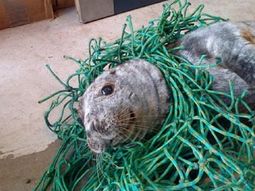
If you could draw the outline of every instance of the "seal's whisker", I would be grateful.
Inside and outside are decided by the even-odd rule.
[[[119,131],[118,130],[118,134],[125,138],[125,140],[132,140],[130,133],[129,134],[125,134],[125,132]]]
[[[127,117],[129,118],[119,119],[118,121],[119,123],[129,121],[137,118],[135,117]]]
[[[123,135],[127,136],[125,137],[131,136],[132,133],[126,129],[122,129],[118,131],[119,134],[119,132],[123,133]]]
[[[145,126],[136,124],[132,124],[133,127],[137,127],[135,128],[137,129],[150,132],[158,132],[158,130],[155,126],[155,128],[150,128],[152,127],[148,128],[148,126]],[[124,126],[119,126],[123,129],[130,130],[128,127]],[[125,125],[129,125],[127,124],[122,124]]]
[[[130,133],[125,134],[127,133],[120,131],[118,131],[118,133],[123,139],[124,137],[124,140],[120,142],[133,141],[134,139],[131,135]]]
[[[119,130],[123,132],[123,133],[127,133],[129,135],[133,138],[135,135],[139,135],[143,134],[147,132],[146,129],[142,128],[135,128],[131,130],[130,129],[122,128]]]
[[[155,117],[164,119],[166,116],[165,114],[160,115],[158,114],[156,115],[145,115],[145,117],[152,118],[150,117]],[[124,115],[117,114],[112,116],[115,117],[120,118],[120,119],[128,116],[129,118],[130,114],[131,113],[127,113]]]
[[[124,107],[116,114],[120,116],[123,114],[125,114],[129,113],[129,107]]]
[[[130,125],[136,127],[141,127],[143,131],[144,130],[148,130],[148,126],[141,125],[135,124]],[[122,125],[124,125],[119,127],[126,129],[130,129],[130,128],[126,126],[130,124],[127,123],[123,123]]]
[[[117,133],[122,132],[122,135],[125,136],[126,139],[128,136],[132,136],[132,133],[133,131],[122,125],[119,125],[121,126],[117,126],[119,127],[118,131],[119,132]],[[143,128],[139,128],[139,129],[144,131],[147,129]],[[109,124],[113,125],[115,124],[111,123]],[[131,124],[127,124],[125,125],[129,125]],[[124,134],[125,133],[127,134]]]
[[[118,123],[127,122],[133,119],[136,119],[136,117],[132,117],[123,119],[117,121]],[[147,122],[152,122],[149,120],[144,119],[142,120],[138,120],[134,121],[137,123],[131,123],[133,124]],[[126,126],[128,124],[129,125],[131,124],[126,123]]]

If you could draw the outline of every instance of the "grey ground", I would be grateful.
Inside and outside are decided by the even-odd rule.
[[[63,79],[76,69],[76,65],[69,61],[63,59],[63,55],[70,55],[77,58],[85,58],[88,54],[88,42],[93,37],[103,37],[106,41],[111,41],[119,37],[121,33],[122,26],[127,15],[131,14],[136,28],[145,24],[151,19],[159,16],[162,10],[162,3],[151,6],[83,25],[79,23],[75,9],[71,8],[61,11],[56,19],[43,21],[32,24],[0,31],[0,105],[0,191],[22,191],[31,190],[34,185],[50,162],[55,152],[59,145],[56,140],[56,138],[46,127],[43,121],[43,113],[49,104],[46,103],[41,105],[37,104],[38,100],[60,88],[60,86],[53,78],[45,68],[45,64],[50,64],[58,74]],[[255,20],[255,4],[254,0],[217,0],[213,1],[207,0],[190,0],[194,8],[197,4],[204,3],[206,6],[206,12],[236,21],[247,20]]]

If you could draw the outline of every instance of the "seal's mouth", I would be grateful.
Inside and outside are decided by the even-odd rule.
[[[87,144],[91,151],[98,154],[104,152],[108,147],[115,146],[123,142],[130,140],[132,136],[137,133],[136,132],[132,127],[136,124],[137,116],[135,112],[131,109],[130,108],[126,108],[122,113],[118,113],[118,115],[114,116],[115,118],[111,120],[110,119],[106,120],[101,120],[101,121],[95,116],[90,118],[84,126],[85,126],[87,137]]]
[[[109,141],[101,139],[89,138],[87,140],[88,146],[92,152],[97,153],[95,154],[99,154],[105,151],[109,143]]]
[[[87,124],[84,124],[86,131],[87,140],[87,144],[91,151],[95,153],[101,153],[105,151],[107,147],[109,147],[112,141],[112,140],[116,138],[116,134],[114,129],[115,127],[114,126],[110,126],[104,121],[100,121],[96,119],[95,119],[88,121]]]

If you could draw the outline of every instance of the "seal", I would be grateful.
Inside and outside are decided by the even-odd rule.
[[[108,146],[112,146],[132,140],[142,139],[147,132],[151,132],[156,127],[160,125],[164,119],[168,111],[169,103],[169,91],[163,76],[157,67],[143,60],[132,60],[116,67],[103,72],[87,89],[81,99],[80,106],[80,114],[83,121],[86,132],[88,147],[95,153],[102,153]]]
[[[80,114],[84,124],[87,136],[88,145],[91,150],[96,153],[102,153],[108,146],[112,146],[132,140],[142,139],[146,133],[151,131],[162,123],[167,113],[170,94],[162,74],[156,66],[143,60],[132,60],[102,73],[88,88],[81,99],[80,105]],[[184,47],[176,53],[184,57],[194,65],[205,64],[209,67],[205,69],[214,77],[213,89],[223,92],[229,92],[229,80],[235,84],[234,89],[235,96],[240,96],[245,91],[249,92],[246,101],[254,107],[255,99],[255,22],[244,22],[235,24],[228,22],[220,22],[186,34],[183,38],[179,40],[175,45]],[[217,59],[221,61],[217,67],[209,66],[216,63]],[[201,55],[205,55],[204,59],[201,60]]]

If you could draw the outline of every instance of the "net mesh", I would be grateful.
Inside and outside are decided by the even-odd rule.
[[[107,43],[100,39],[91,39],[89,46],[89,58],[82,60],[78,60],[68,57],[78,64],[79,68],[75,73],[70,75],[67,80],[63,81],[47,66],[49,70],[59,82],[63,85],[63,89],[56,92],[41,101],[52,100],[50,107],[45,113],[45,120],[49,128],[59,136],[63,143],[53,159],[52,163],[43,175],[34,190],[103,190],[136,191],[140,190],[153,191],[158,190],[162,191],[167,190],[255,190],[254,131],[254,113],[243,99],[246,93],[236,98],[233,92],[233,87],[230,82],[229,93],[212,90],[213,77],[201,67],[194,66],[183,58],[174,54],[175,50],[182,47],[169,48],[186,33],[222,20],[218,17],[208,15],[202,12],[203,5],[198,6],[196,10],[190,15],[188,9],[191,3],[179,0],[172,3],[164,5],[162,15],[157,19],[150,21],[148,25],[137,30],[133,29],[131,17],[128,17],[122,33],[121,38],[112,43]],[[158,67],[164,76],[171,95],[170,110],[162,126],[145,140],[132,142],[132,146],[129,144],[110,149],[106,152],[97,156],[93,155],[87,146],[85,133],[77,111],[77,103],[79,98],[94,79],[103,72],[103,68],[108,64],[113,67],[133,58],[144,59]],[[50,121],[50,115],[55,112],[59,115],[57,119]],[[222,97],[230,99],[229,105],[222,101]],[[240,106],[246,109],[245,113],[239,111]]]

